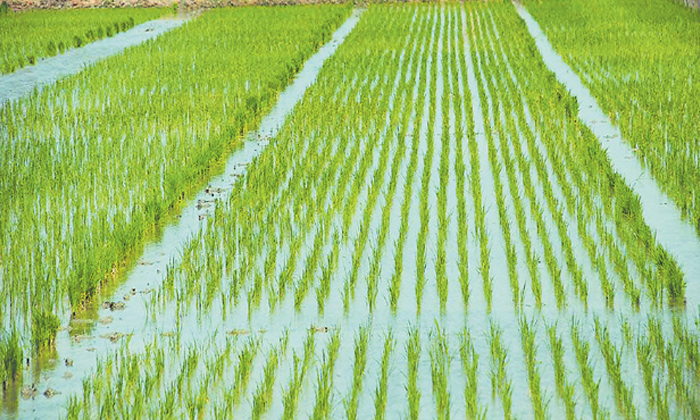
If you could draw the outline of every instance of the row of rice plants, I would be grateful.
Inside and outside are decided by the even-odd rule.
[[[0,74],[7,74],[25,66],[35,64],[37,60],[53,56],[72,48],[77,48],[99,39],[112,36],[149,20],[156,19],[168,13],[168,9],[151,8],[147,9],[130,8],[126,9],[95,9],[10,11],[0,14]]]
[[[306,406],[313,418],[343,417],[356,418],[358,411],[382,418],[388,404],[404,413],[434,413],[435,417],[448,418],[465,409],[469,418],[486,418],[487,412],[498,412],[495,398],[477,393],[477,385],[486,377],[492,382],[491,391],[501,402],[505,417],[522,416],[524,394],[514,392],[512,377],[527,375],[534,412],[526,415],[550,417],[558,413],[557,402],[544,390],[553,382],[561,384],[566,417],[617,418],[643,418],[647,412],[638,398],[649,398],[649,410],[662,418],[692,417],[697,414],[698,402],[693,390],[700,378],[684,366],[689,360],[685,345],[668,340],[655,318],[598,317],[593,315],[561,321],[570,328],[571,341],[566,343],[557,326],[546,328],[555,368],[548,376],[536,349],[548,341],[539,341],[539,324],[546,317],[520,320],[520,348],[508,345],[503,328],[492,322],[485,326],[471,326],[461,332],[451,331],[446,324],[436,323],[429,333],[420,333],[422,328],[409,327],[407,334],[396,334],[366,325],[360,328],[353,345],[346,346],[341,342],[350,336],[339,329],[328,333],[312,329],[259,334],[255,337],[217,339],[214,331],[209,338],[201,337],[198,344],[181,347],[172,339],[159,337],[142,352],[131,352],[125,347],[110,357],[101,361],[93,375],[85,379],[82,396],[73,396],[69,405],[69,418],[88,418],[97,412],[118,416],[134,412],[133,418],[147,417],[163,410],[174,418],[183,415],[223,418],[242,415],[303,416],[305,409],[299,407],[298,398],[305,395],[309,398]],[[676,317],[673,322],[677,333],[685,334],[697,346],[700,338],[684,317]],[[419,385],[421,354],[428,359],[430,368],[424,379],[427,384]],[[342,412],[338,404],[344,392],[333,384],[348,379],[350,387],[345,397]],[[427,392],[436,404],[432,409],[419,408],[421,395]],[[629,348],[619,344],[621,337],[612,333],[629,328]],[[458,351],[461,362],[461,369],[451,369],[451,350]],[[391,382],[388,375],[394,368],[406,373],[402,381]],[[453,397],[451,390],[464,383],[464,400]],[[402,389],[407,397],[388,400],[395,389]],[[396,360],[404,354],[408,363],[404,368],[398,367]],[[483,358],[490,362],[490,369],[478,369]],[[567,362],[568,358],[576,359],[577,371]],[[522,361],[513,355],[521,351],[526,357]],[[274,402],[279,395],[284,396],[275,409]],[[537,398],[541,398],[542,411],[538,411]],[[615,398],[604,397],[608,388]],[[317,351],[319,338],[326,343]],[[644,381],[635,376],[635,365]],[[581,378],[572,384],[566,377]],[[422,334],[431,338],[423,344]],[[376,388],[370,385],[376,375]],[[377,357],[368,359],[368,351]],[[372,341],[377,349],[367,347]],[[288,372],[289,383],[283,379]]]
[[[594,274],[599,266],[609,267],[609,281],[649,287],[633,280],[643,268],[662,275],[657,261],[638,263],[640,256],[626,250],[641,243],[650,255],[659,247],[647,236],[643,219],[621,216],[622,201],[635,199],[611,169],[597,143],[576,121],[572,102],[533,53],[534,44],[510,3],[471,4],[373,6],[322,71],[283,129],[262,154],[248,165],[248,174],[236,185],[230,202],[217,208],[206,229],[185,247],[182,261],[172,266],[160,297],[163,315],[171,305],[180,307],[177,314],[214,341],[221,338],[207,318],[223,316],[225,325],[268,326],[281,334],[259,333],[260,351],[229,371],[241,370],[256,387],[234,386],[242,403],[225,405],[220,376],[184,378],[188,406],[216,417],[260,415],[334,417],[456,417],[465,412],[469,418],[503,417],[631,418],[657,412],[692,413],[695,402],[690,396],[697,377],[698,334],[682,315],[670,322],[668,308],[642,296],[637,304],[611,304],[594,296],[604,296],[605,282]],[[488,268],[484,284],[484,302],[451,306],[454,292],[467,304],[470,285],[463,273],[444,269],[445,279],[438,280],[439,255],[445,255],[445,269],[471,257]],[[464,249],[449,253],[449,232],[469,217],[477,234],[464,240]],[[650,356],[666,361],[645,386],[648,362],[637,363],[635,348],[652,341]],[[534,281],[531,272],[542,279],[539,298],[517,289]],[[201,366],[216,366],[222,350],[204,351]],[[648,313],[662,313],[658,334],[648,326]],[[503,255],[516,270],[517,284],[496,258]],[[444,168],[455,168],[455,184],[464,179],[450,202],[452,174]],[[425,266],[403,269],[423,251]],[[483,138],[476,135],[474,117],[485,120]],[[323,295],[324,307],[307,295],[315,287]],[[507,302],[508,289],[514,304],[491,310],[490,302]],[[271,386],[274,403],[267,406],[260,400]],[[209,296],[220,294],[224,310],[220,313]],[[176,399],[173,411],[181,414],[189,407]],[[510,235],[510,258],[499,235]],[[662,396],[666,377],[673,385],[668,398]],[[450,203],[457,203],[456,225],[451,218]],[[209,390],[207,403],[197,400],[203,389]],[[80,407],[101,405],[89,397]],[[283,291],[308,289],[302,297]],[[487,234],[494,222],[501,224],[493,236]],[[115,396],[123,383],[111,380]],[[106,381],[101,373],[86,381]],[[461,364],[457,370],[452,355],[459,355]],[[514,216],[519,230],[508,229]],[[423,269],[421,294],[416,288]],[[443,135],[461,132],[454,140]],[[658,403],[643,405],[651,396]],[[617,278],[626,269],[628,280]]]
[[[597,171],[589,169],[591,165],[582,165],[581,159],[590,156],[590,152],[583,156],[573,156],[566,161],[567,166],[563,166],[561,147],[553,136],[557,125],[564,124],[567,135],[562,137],[569,141],[571,132],[590,138],[591,134],[581,128],[575,119],[552,116],[552,102],[543,103],[539,94],[520,96],[516,85],[524,82],[517,79],[527,78],[530,84],[535,83],[548,91],[554,91],[561,99],[561,116],[572,115],[567,109],[571,100],[557,92],[556,84],[545,83],[542,77],[535,77],[522,60],[507,59],[509,54],[519,54],[505,50],[506,64],[499,65],[497,60],[492,67],[501,71],[489,73],[498,84],[488,90],[493,98],[503,95],[511,95],[516,101],[502,101],[517,105],[514,110],[505,114],[506,125],[513,138],[523,137],[527,149],[520,149],[518,142],[511,143],[518,165],[527,167],[532,161],[537,178],[530,177],[529,170],[521,172],[523,182],[542,243],[547,264],[554,286],[558,304],[563,303],[564,289],[560,282],[561,274],[559,259],[563,260],[576,292],[585,305],[587,298],[587,283],[583,281],[581,264],[576,255],[582,256],[573,244],[584,243],[590,260],[598,262],[593,236],[587,230],[589,214],[599,217],[605,215],[609,221],[597,224],[607,231],[606,225],[616,227],[617,239],[602,241],[604,246],[598,246],[598,250],[622,247],[628,251],[627,262],[619,263],[615,267],[623,267],[625,289],[631,293],[633,303],[639,304],[638,286],[629,284],[629,265],[634,266],[646,283],[652,301],[658,303],[664,288],[671,303],[682,301],[684,290],[684,281],[676,263],[656,243],[638,210],[638,200],[611,169],[599,150],[595,150]],[[566,174],[574,172],[571,167],[583,168],[589,179],[594,176],[604,182],[600,169],[604,169],[613,183],[613,191],[602,187],[596,189],[603,204],[596,210],[594,204],[598,201],[589,196],[584,196],[580,187],[578,193],[588,212],[583,212],[581,206],[571,198],[576,192]],[[559,233],[561,241],[558,252],[561,257],[555,257],[554,248],[546,235],[547,228],[537,199],[533,199],[536,190],[531,182],[538,178],[542,193],[551,212],[551,223]],[[609,302],[612,298],[606,271],[601,283],[603,291]],[[551,157],[550,166],[545,163],[541,149]],[[573,241],[569,235],[578,231],[582,239]],[[595,149],[595,143],[585,142],[588,149]],[[501,151],[509,150],[509,144],[502,143]],[[561,196],[566,206],[560,206],[557,196]],[[512,51],[519,43],[512,43],[507,46]],[[619,251],[611,254],[610,258],[622,256]],[[511,165],[511,159],[504,159],[505,165]],[[517,18],[510,16],[510,20],[516,25]],[[567,205],[569,217],[563,215]],[[531,160],[525,159],[525,150]],[[542,64],[533,62],[530,67]],[[516,218],[519,211],[516,203]],[[512,172],[506,167],[506,173]]]
[[[6,204],[0,213],[0,230],[3,234],[1,288],[5,297],[1,324],[27,331],[32,312],[55,314],[66,308],[68,299],[75,312],[121,269],[122,263],[167,212],[216,167],[216,162],[239,143],[240,135],[256,124],[303,62],[327,38],[349,12],[349,6],[314,6],[295,8],[255,9],[248,8],[215,10],[164,37],[111,58],[30,97],[3,107],[1,113],[0,199]]]
[[[559,1],[527,2],[527,8],[537,20],[556,49],[582,79],[603,109],[620,128],[624,138],[658,181],[661,187],[674,201],[700,234],[700,203],[696,189],[700,182],[699,158],[700,152],[698,116],[700,109],[697,99],[700,91],[697,68],[693,65],[700,51],[696,35],[700,26],[698,14],[672,2],[651,1],[642,5],[633,1],[617,2],[599,0],[592,2],[577,1],[572,3]]]
[[[372,85],[346,84],[348,91],[338,90],[337,84],[324,80],[324,73],[335,77],[330,81],[337,82],[337,73],[324,70],[317,85],[307,92],[307,97],[291,118],[288,127],[294,127],[301,132],[317,133],[318,120],[324,120],[329,130],[345,127],[348,119],[360,118],[343,113],[322,117],[318,114],[328,108],[330,100],[333,109],[347,109],[349,113],[356,113],[348,99],[357,96],[360,103],[376,110],[376,120],[363,120],[361,124],[371,130],[364,134],[369,141],[339,141],[348,136],[363,135],[359,132],[331,136],[320,134],[300,139],[295,131],[284,129],[266,152],[249,165],[248,180],[234,191],[231,203],[211,221],[211,228],[194,240],[192,246],[188,246],[183,263],[173,268],[169,279],[180,287],[181,298],[197,296],[187,285],[202,278],[222,278],[221,274],[209,271],[208,255],[221,251],[220,241],[224,242],[223,257],[227,262],[224,279],[243,281],[246,287],[255,287],[255,281],[270,250],[279,250],[275,267],[268,267],[270,283],[266,295],[269,302],[275,300],[274,310],[284,310],[286,286],[297,277],[294,311],[304,309],[305,295],[300,291],[309,290],[319,283],[319,293],[328,294],[342,275],[337,260],[341,253],[350,253],[350,271],[345,279],[344,301],[346,305],[355,294],[372,232],[377,232],[377,240],[370,255],[367,279],[367,304],[372,308],[381,274],[378,269],[388,235],[388,214],[397,186],[395,176],[406,149],[397,145],[397,137],[406,136],[406,122],[411,110],[401,104],[408,103],[406,95],[412,96],[405,79],[409,66],[417,67],[419,60],[411,58],[411,47],[404,57],[392,64],[393,70],[371,91],[366,88]],[[388,64],[391,57],[383,53],[374,59],[374,63],[363,63],[362,73],[370,73],[380,66]],[[380,217],[376,217],[380,194],[385,191],[385,204]],[[289,168],[290,176],[272,176],[279,166]],[[346,53],[343,45],[336,60],[346,60],[345,54],[357,54],[356,49]],[[376,93],[393,85],[397,88],[392,95]],[[236,295],[227,295],[225,299],[232,307],[237,301]],[[262,232],[279,231],[279,235],[266,233],[252,236],[248,232],[258,230]],[[190,266],[206,271],[200,277]],[[405,113],[397,112],[389,114],[391,107],[396,110],[408,109]],[[331,159],[320,159],[337,150]],[[328,263],[319,270],[319,263],[324,260]],[[311,211],[308,204],[312,201],[317,203]],[[396,39],[406,46],[403,36]],[[346,156],[342,152],[349,147],[351,151]],[[343,63],[346,69],[354,69],[347,63]],[[363,197],[364,207],[357,207]],[[254,303],[249,310],[257,310]],[[301,212],[308,216],[296,217]],[[369,77],[359,73],[358,78]],[[312,245],[306,249],[304,242]],[[389,154],[393,147],[394,157]]]

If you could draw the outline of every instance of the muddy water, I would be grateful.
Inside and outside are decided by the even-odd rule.
[[[143,23],[117,35],[88,44],[83,47],[69,50],[62,54],[38,61],[35,65],[20,69],[13,73],[0,77],[0,106],[7,101],[12,101],[28,95],[35,89],[41,89],[63,77],[78,73],[84,68],[108,57],[118,53],[129,47],[134,46],[155,38],[166,32],[181,26],[191,18],[185,14],[172,18],[155,20]]]
[[[159,241],[146,247],[143,254],[124,282],[113,294],[114,301],[125,304],[112,307],[101,307],[93,319],[75,320],[70,323],[71,331],[65,329],[59,332],[54,356],[42,366],[25,375],[25,384],[36,384],[39,393],[33,398],[26,399],[20,398],[18,407],[11,413],[0,413],[15,418],[47,418],[65,414],[65,409],[69,396],[81,392],[84,377],[95,369],[97,360],[124,346],[134,351],[143,350],[155,337],[171,333],[180,325],[176,308],[169,307],[163,311],[156,309],[154,289],[160,286],[165,276],[167,266],[179,260],[182,247],[191,237],[206,229],[208,216],[213,215],[217,200],[227,200],[237,179],[244,174],[248,163],[260,153],[281,128],[286,118],[303,96],[307,88],[313,84],[324,62],[334,53],[358,22],[363,11],[358,8],[334,34],[331,40],[307,61],[295,80],[279,97],[276,106],[262,121],[260,126],[228,160],[223,174],[214,178],[183,210],[176,223],[165,228]],[[184,344],[198,339],[198,320],[191,319],[192,323],[184,320],[180,335]],[[150,22],[135,28],[143,33],[143,25],[156,25],[160,33],[183,24],[185,20]],[[211,329],[224,332],[223,316],[217,312],[209,320],[217,319]],[[266,324],[261,324],[271,338],[281,334],[282,328],[271,330]],[[48,398],[41,394],[50,387],[61,393]],[[61,326],[69,325],[67,313]],[[254,320],[244,328],[255,328]],[[225,341],[225,334],[219,334],[218,338]],[[133,34],[131,39],[138,39],[139,34]],[[151,35],[156,29],[146,33]]]
[[[700,302],[700,240],[697,236],[693,227],[681,218],[681,213],[672,200],[659,189],[658,185],[647,169],[642,166],[634,151],[623,139],[619,128],[612,123],[577,75],[562,59],[554,49],[537,23],[523,7],[516,5],[517,12],[525,22],[530,33],[534,39],[546,65],[577,99],[579,106],[579,117],[591,130],[599,140],[602,146],[606,150],[613,169],[623,177],[628,185],[639,196],[645,221],[656,235],[657,240],[678,262],[685,274],[687,286],[686,295],[688,308],[696,308]]]

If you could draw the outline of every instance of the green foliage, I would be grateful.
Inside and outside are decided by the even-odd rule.
[[[145,351],[115,350],[84,378],[82,394],[68,400],[68,415],[87,417],[284,417],[403,417],[538,418],[699,418],[697,388],[700,383],[699,317],[662,305],[684,283],[676,261],[659,247],[640,213],[638,199],[612,169],[598,141],[575,118],[577,104],[546,69],[510,2],[470,2],[463,4],[398,4],[373,6],[322,70],[277,134],[235,183],[230,199],[217,205],[205,228],[182,245],[180,259],[170,263],[158,298],[164,314],[177,313],[177,322],[198,328],[187,347],[157,334]],[[227,80],[227,68],[198,55],[221,51],[201,41],[192,60],[148,49],[150,61],[163,59],[158,81],[125,86],[169,104],[162,108],[136,104],[152,125],[167,124],[188,134],[148,137],[148,147],[164,167],[157,178],[137,171],[133,179],[120,178],[138,200],[134,210],[105,214],[104,223],[124,233],[110,237],[118,255],[128,250],[147,226],[162,217],[181,190],[216,153],[208,150],[236,137],[241,126],[251,124],[277,93],[266,95],[267,67],[246,73],[243,67]],[[220,35],[197,20],[172,34],[180,48],[200,32],[217,41],[239,39],[226,29]],[[82,263],[71,265],[87,282],[102,258],[84,243]],[[250,9],[204,14],[209,20],[238,13],[248,18],[286,10]],[[250,324],[223,337],[218,325],[246,322]],[[119,168],[134,172],[150,162],[134,160]],[[184,89],[171,97],[152,87],[174,89],[181,82]],[[179,166],[165,158],[172,147],[183,160]],[[292,53],[286,65],[295,68],[304,61]],[[181,74],[195,74],[200,84],[179,80]],[[73,112],[71,118],[94,121],[87,112]],[[292,36],[270,20],[271,32]],[[275,39],[293,50],[301,42]],[[171,45],[160,39],[153,43],[166,51]],[[274,67],[270,59],[250,62]],[[144,192],[156,184],[154,199]],[[341,17],[348,9],[325,12]],[[141,147],[124,139],[124,148]],[[229,337],[251,334],[247,341]],[[137,71],[131,64],[118,71]],[[124,205],[116,191],[111,198]]]
[[[0,6],[0,16],[4,16],[0,23],[0,74],[9,73],[28,64],[34,64],[37,59],[51,57],[65,50],[65,45],[77,48],[87,43],[131,28],[146,21],[158,18],[164,14],[164,10],[155,8],[141,9],[136,8],[114,9],[33,10],[10,13],[7,3],[3,2]],[[102,27],[109,28],[106,34]]]
[[[53,345],[55,341],[57,332],[60,325],[58,317],[52,313],[40,311],[34,311],[32,314],[32,345],[35,350],[39,350]]]
[[[700,169],[697,158],[700,151],[700,113],[700,84],[696,82],[700,76],[697,64],[700,48],[697,38],[700,26],[697,12],[673,2],[658,0],[639,2],[633,0],[613,1],[608,0],[578,1],[551,0],[542,2],[527,1],[527,8],[537,20],[554,46],[564,59],[580,76],[611,120],[618,124],[625,139],[659,183],[662,189],[673,199],[689,222],[700,232],[700,195],[697,190],[700,185]]]
[[[8,334],[3,334],[0,338],[0,383],[2,383],[4,389],[6,381],[10,380],[21,379],[23,368],[23,351],[18,332],[17,331],[13,331]]]
[[[6,204],[0,212],[0,225],[6,241],[0,251],[0,290],[18,307],[15,323],[28,313],[33,302],[68,300],[76,308],[112,278],[121,262],[141,243],[151,229],[223,157],[239,142],[240,135],[255,125],[304,61],[348,13],[348,6],[315,6],[294,8],[226,9],[209,12],[178,30],[103,61],[24,100],[0,108],[0,200]],[[71,42],[55,36],[58,49]],[[120,29],[118,22],[107,21],[107,28]]]

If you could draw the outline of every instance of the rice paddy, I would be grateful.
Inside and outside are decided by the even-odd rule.
[[[78,48],[90,42],[122,32],[144,22],[164,15],[173,10],[155,9],[93,9],[56,11],[34,10],[16,12],[0,9],[0,69],[0,74],[7,74],[26,66],[35,64],[38,60],[60,54],[71,48]]]
[[[88,296],[111,296],[85,331],[78,327],[79,314],[57,338],[70,337],[72,354],[52,356],[96,359],[91,370],[50,401],[62,401],[62,418],[505,418],[627,419],[700,417],[700,299],[685,268],[659,242],[641,213],[639,197],[613,168],[600,142],[578,118],[578,103],[546,67],[526,26],[510,2],[370,5],[262,152],[245,165],[245,174],[233,180],[230,197],[212,203],[202,229],[190,236],[163,272],[164,281],[120,296],[99,289]],[[50,193],[28,196],[1,224],[7,242],[24,248],[2,254],[3,268],[26,274],[41,266],[34,288],[47,275],[51,234],[62,247],[76,242],[60,228],[82,211],[87,238],[69,252],[72,264],[51,268],[53,294],[20,294],[3,271],[9,307],[22,309],[34,327],[38,355],[54,350],[56,305],[45,305],[42,313],[26,307],[54,296],[70,296],[73,309],[84,304],[86,293],[64,278],[94,252],[97,237],[113,257],[93,272],[109,271],[135,240],[117,242],[111,226],[143,219],[138,232],[146,231],[184,191],[169,185],[193,185],[209,172],[200,169],[232,149],[227,142],[255,126],[288,79],[349,14],[348,6],[317,8],[251,8],[212,10],[173,32],[1,110],[15,138],[6,135],[2,145],[19,145],[31,135],[55,146],[20,159],[18,153],[1,158],[16,172],[6,171],[7,191],[20,174],[29,183],[31,169],[43,162],[45,174],[59,168],[67,174],[86,167],[80,187],[95,184],[95,194],[75,186],[54,202]],[[193,38],[236,44],[246,20],[269,19],[270,38],[248,51],[255,63],[236,72],[214,59],[215,45],[199,42],[197,50],[167,49]],[[144,86],[115,85],[105,99],[93,80],[118,80],[109,73],[137,71],[136,61],[163,54],[161,71],[201,72],[174,97],[162,93],[186,82],[176,77],[141,75]],[[2,378],[23,377],[22,324],[7,330],[0,344]],[[114,123],[96,113],[104,103],[132,103]],[[85,148],[79,153],[47,141],[64,132]],[[112,153],[101,153],[94,138],[121,138]],[[36,226],[37,232],[11,242],[11,226]],[[144,121],[138,132],[120,134],[118,120]],[[285,57],[283,79],[274,76],[272,57]],[[48,107],[62,110],[53,120],[34,110]],[[40,402],[27,386],[26,405]],[[42,211],[59,207],[50,224]],[[51,367],[54,378],[72,366]],[[295,54],[286,49],[303,43],[307,49]],[[288,26],[302,16],[306,20],[293,31]],[[45,189],[36,177],[29,191]],[[29,253],[36,242],[49,251]],[[182,108],[191,95],[202,100]],[[109,333],[100,341],[90,329]],[[34,255],[35,262],[12,255]],[[80,132],[96,126],[93,136]]]
[[[663,189],[673,200],[700,235],[700,209],[697,189],[698,181],[698,142],[699,135],[698,74],[697,66],[693,65],[699,53],[697,12],[672,2],[651,2],[647,4],[625,1],[612,4],[608,2],[567,2],[568,8],[559,8],[560,2],[527,3],[528,8],[545,31],[555,47],[580,76],[604,110],[619,127],[624,137]],[[584,43],[579,41],[583,36],[591,41]]]

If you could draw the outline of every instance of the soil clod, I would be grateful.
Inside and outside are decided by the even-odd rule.
[[[26,400],[30,399],[34,399],[38,394],[38,390],[34,384],[30,385],[27,385],[23,387],[20,393],[21,397]]]
[[[56,390],[51,388],[47,388],[44,392],[43,395],[48,399],[49,399],[58,394],[60,394],[60,392]]]
[[[102,308],[104,309],[108,309],[112,311],[119,310],[123,310],[125,306],[125,302],[117,302],[107,301],[102,304]]]

